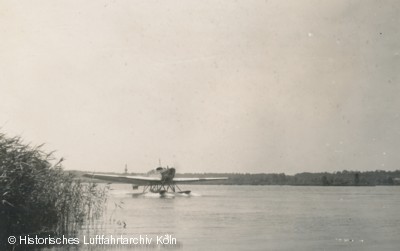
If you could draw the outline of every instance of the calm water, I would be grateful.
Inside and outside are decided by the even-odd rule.
[[[177,245],[154,246],[158,250],[307,250],[400,250],[400,187],[302,187],[278,186],[184,186],[193,192],[194,196],[187,197],[159,198],[152,196],[132,197],[130,185],[116,184],[111,186],[109,205],[102,230],[89,230],[86,235],[98,234],[133,237],[143,236],[154,237],[169,234],[176,238]],[[118,250],[129,248],[119,246]],[[92,245],[91,249],[100,249]],[[112,249],[109,245],[106,250]]]

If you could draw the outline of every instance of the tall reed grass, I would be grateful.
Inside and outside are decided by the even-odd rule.
[[[63,171],[62,166],[63,159],[57,160],[53,157],[53,153],[47,153],[43,151],[41,146],[33,146],[23,143],[20,137],[9,137],[0,133],[0,250],[4,250],[7,245],[7,236],[38,235],[60,235],[65,234],[70,235],[75,234],[83,222],[92,220],[101,215],[107,198],[106,190],[98,187],[94,184],[83,183],[73,175]]]

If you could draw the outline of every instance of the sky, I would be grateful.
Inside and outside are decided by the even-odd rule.
[[[331,172],[345,170],[400,170],[400,1],[344,0],[327,1],[313,0],[239,0],[235,1],[121,0],[60,0],[16,1],[0,0],[0,131],[11,137],[17,135],[33,145],[45,144],[45,151],[56,150],[56,157],[65,158],[64,167],[68,170],[122,172],[127,164],[128,172],[145,172],[161,164],[176,167],[178,172],[231,172],[266,173]]]

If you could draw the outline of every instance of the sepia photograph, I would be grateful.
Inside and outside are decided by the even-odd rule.
[[[368,0],[180,0],[50,0],[22,1],[0,0],[0,251],[190,250],[353,251],[400,250],[400,2]]]

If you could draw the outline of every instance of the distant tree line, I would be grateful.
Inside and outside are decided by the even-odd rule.
[[[228,180],[208,181],[195,184],[238,185],[284,185],[307,186],[365,186],[388,185],[400,185],[400,170],[392,171],[385,171],[381,170],[360,172],[343,170],[341,171],[331,173],[325,172],[315,173],[305,172],[292,175],[287,175],[283,173],[259,173],[255,174],[245,173],[177,173],[176,177],[228,177]],[[86,172],[78,171],[68,171],[79,177],[84,181],[97,182],[105,182],[105,181],[89,179],[81,176]],[[144,175],[139,173],[130,173],[129,175]],[[114,172],[110,172],[107,174],[119,174]]]
[[[227,177],[230,179],[223,181],[217,181],[207,182],[207,184],[241,185],[287,185],[310,186],[364,186],[387,185],[400,185],[400,170],[392,171],[384,171],[380,170],[360,172],[343,170],[341,171],[330,173],[327,172],[315,173],[304,172],[293,175],[287,175],[283,173],[273,173],[269,174],[263,173],[254,174],[246,173],[215,173],[177,174],[176,177]]]

